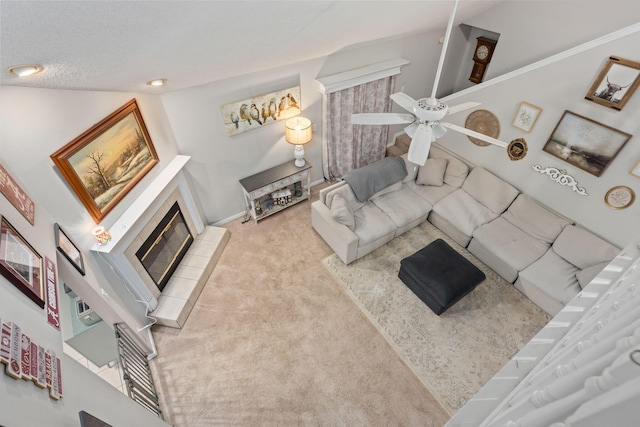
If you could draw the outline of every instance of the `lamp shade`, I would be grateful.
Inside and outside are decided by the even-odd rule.
[[[285,124],[286,131],[285,136],[286,141],[295,145],[301,145],[310,142],[312,138],[312,132],[311,121],[308,119],[303,117],[297,116],[286,121]]]

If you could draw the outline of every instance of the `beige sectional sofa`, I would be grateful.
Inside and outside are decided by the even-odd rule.
[[[405,160],[407,175],[403,180],[392,184],[363,201],[358,201],[350,187],[344,180],[320,191],[320,199],[312,204],[312,225],[346,265],[352,262],[418,225],[427,219],[461,246],[466,248],[479,259],[522,292],[549,314],[555,315],[615,257],[620,249],[544,206],[482,167],[476,167],[446,151],[434,146],[425,165],[420,167]]]

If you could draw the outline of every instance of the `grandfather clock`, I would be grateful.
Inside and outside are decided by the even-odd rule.
[[[469,80],[474,83],[478,83],[482,82],[486,68],[492,57],[497,41],[482,37],[477,37],[477,45],[474,52],[473,59],[474,63]]]

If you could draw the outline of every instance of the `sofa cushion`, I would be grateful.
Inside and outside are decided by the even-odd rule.
[[[432,158],[426,160],[425,164],[419,168],[419,171],[415,182],[420,185],[441,186],[444,184],[444,176],[447,164],[447,159],[440,159]]]
[[[552,244],[564,227],[570,223],[568,220],[555,214],[544,207],[528,195],[521,193],[502,216],[506,220],[531,236],[548,244]]]
[[[444,179],[444,183],[452,186],[456,188],[460,188],[463,184],[465,180],[469,173],[469,167],[465,163],[458,159],[452,158],[448,159],[447,166],[445,172]]]
[[[397,191],[403,188],[403,182],[399,181],[377,192],[370,197],[370,200],[372,200],[388,193]]]
[[[326,206],[330,209],[332,208],[333,200],[336,196],[340,195],[344,199],[351,209],[354,212],[361,208],[365,203],[357,201],[353,192],[350,186],[346,183],[340,186],[335,189],[330,191],[326,194],[325,201]]]
[[[405,187],[397,191],[392,192],[376,198],[372,199],[373,203],[390,218],[391,218],[398,228],[403,227],[419,219],[425,220],[432,207],[428,201],[419,197],[409,189]]]
[[[584,289],[610,262],[604,262],[590,267],[588,267],[580,271],[576,275],[581,289]]]
[[[348,204],[344,198],[340,194],[333,197],[331,208],[331,214],[334,220],[338,221],[337,222],[346,226],[352,230],[354,230],[355,226],[355,219],[353,211]]]
[[[354,232],[359,239],[358,247],[361,247],[389,235],[392,237],[396,229],[395,223],[372,202],[368,202],[360,209],[354,212],[355,220],[355,227]]]
[[[482,245],[489,253],[507,266],[513,269],[506,279],[510,281],[516,280],[517,272],[521,271],[538,259],[548,250],[549,244],[533,237],[523,231],[501,216],[492,221],[477,228],[473,233],[473,239]],[[488,264],[492,269],[492,265]]]
[[[619,249],[599,237],[584,229],[573,225],[567,225],[554,242],[552,247],[556,254],[557,254],[580,269],[584,269],[591,266],[611,261],[620,251]]]
[[[505,211],[519,193],[517,189],[501,179],[481,167],[475,167],[469,174],[461,188],[494,213],[499,215]]]
[[[520,274],[519,280],[529,283],[564,306],[580,292],[580,287],[576,275],[579,269],[559,256],[552,250],[548,250],[541,258],[522,271]]]
[[[456,188],[452,186],[445,183],[441,186],[431,186],[419,185],[415,182],[409,182],[404,185],[412,191],[427,201],[433,206],[440,200],[452,192],[456,190]]]
[[[462,189],[457,189],[434,205],[433,210],[440,216],[446,219],[456,228],[467,236],[471,236],[473,232],[477,227],[490,221],[496,218],[499,215],[493,212]]]

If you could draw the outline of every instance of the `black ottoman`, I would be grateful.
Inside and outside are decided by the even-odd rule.
[[[485,274],[458,253],[441,239],[438,239],[412,255],[401,260],[401,265],[398,276],[433,312],[439,315],[445,311],[464,296],[474,289],[476,285],[485,279]]]

